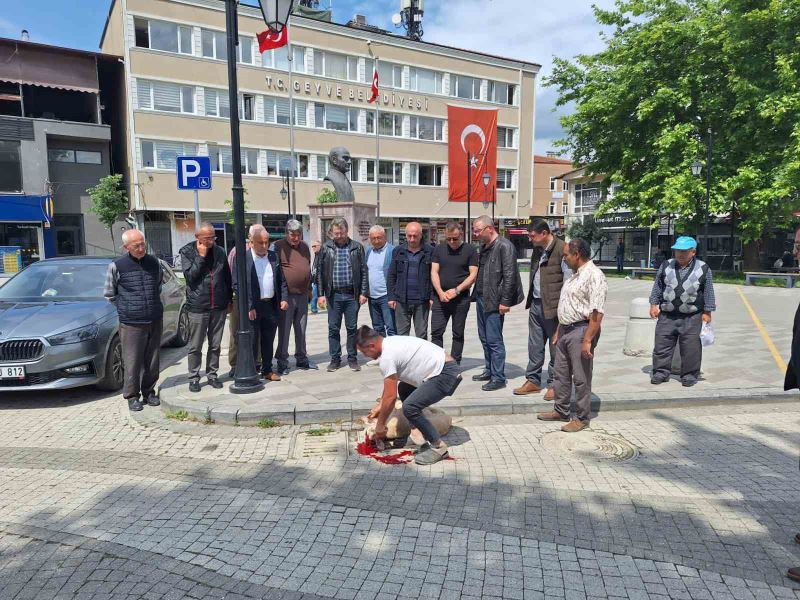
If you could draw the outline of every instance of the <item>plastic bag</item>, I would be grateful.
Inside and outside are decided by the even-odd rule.
[[[701,343],[704,347],[713,345],[715,341],[715,332],[712,324],[704,322],[701,330],[700,337]]]

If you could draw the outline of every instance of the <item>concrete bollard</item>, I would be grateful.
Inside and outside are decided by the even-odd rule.
[[[634,298],[631,302],[629,312],[629,320],[627,324],[625,340],[623,348],[623,353],[628,356],[647,356],[652,355],[654,340],[656,321],[650,318],[649,312],[650,308],[649,300],[646,298]]]

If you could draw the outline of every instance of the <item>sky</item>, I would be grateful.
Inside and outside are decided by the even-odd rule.
[[[425,40],[541,64],[540,78],[537,82],[535,153],[542,154],[553,148],[553,142],[564,135],[557,118],[569,107],[555,112],[556,90],[542,86],[542,79],[551,72],[553,56],[570,58],[578,54],[596,52],[602,48],[601,29],[594,19],[592,4],[605,8],[613,7],[613,0],[426,0],[423,26]],[[18,38],[22,29],[28,29],[31,41],[96,51],[107,15],[111,0],[0,0],[0,37]],[[399,10],[400,0],[322,0],[321,5],[332,3],[334,21],[344,23],[357,14],[366,15],[369,23],[402,34],[391,24],[391,16]]]

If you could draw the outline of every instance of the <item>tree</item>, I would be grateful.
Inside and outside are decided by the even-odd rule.
[[[683,225],[701,221],[705,213],[705,176],[693,177],[690,165],[696,158],[705,163],[708,129],[714,134],[710,214],[728,214],[735,210],[745,241],[759,238],[767,227],[787,224],[798,207],[800,181],[800,46],[796,41],[800,27],[800,3],[781,0],[618,0],[614,10],[594,9],[597,22],[614,31],[604,37],[607,47],[597,54],[577,56],[574,61],[556,59],[553,73],[546,83],[558,88],[558,105],[575,104],[575,113],[561,119],[567,135],[560,145],[571,153],[576,163],[586,163],[588,174],[605,176],[604,186],[620,184],[619,190],[599,209],[625,208],[634,212],[643,224],[660,214],[675,214]]]
[[[577,219],[571,223],[567,230],[567,238],[572,239],[579,238],[583,239],[591,246],[595,244],[599,244],[598,253],[603,245],[608,242],[609,237],[599,226],[592,215],[585,215],[582,221]]]
[[[323,189],[316,199],[319,204],[332,203],[337,202],[337,197],[335,192],[329,188],[323,188]]]
[[[235,223],[235,211],[233,205],[233,200],[229,198],[229,199],[224,200],[224,204],[227,208],[226,214],[227,218],[227,222],[232,225]],[[244,201],[244,211],[246,216],[249,209],[249,202],[246,196],[248,193],[247,188],[243,189]],[[196,224],[197,228],[201,224]]]
[[[113,229],[114,224],[118,221],[120,216],[129,210],[128,200],[122,185],[122,174],[104,176],[100,179],[97,185],[86,190],[90,197],[92,203],[88,210],[97,215],[99,221],[108,228],[112,241],[112,246],[116,247]]]

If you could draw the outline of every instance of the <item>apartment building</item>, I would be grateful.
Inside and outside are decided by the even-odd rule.
[[[263,222],[275,235],[280,233],[288,208],[280,193],[284,183],[283,174],[293,171],[295,210],[307,221],[308,208],[329,184],[325,181],[328,150],[339,145],[349,149],[353,158],[351,177],[357,202],[376,203],[380,193],[380,219],[394,241],[401,240],[403,224],[412,218],[421,221],[429,237],[437,237],[447,219],[466,217],[466,204],[448,202],[448,104],[499,109],[497,217],[529,216],[533,192],[534,92],[539,65],[399,37],[379,30],[293,16],[290,23],[290,47],[259,54],[255,34],[265,28],[258,9],[240,5],[238,61],[239,97],[237,109],[241,118],[242,167],[249,220]],[[213,190],[200,193],[203,218],[216,223],[222,243],[232,245],[226,202],[231,196],[231,158],[223,3],[218,0],[113,0],[101,43],[102,51],[125,56],[128,131],[123,142],[129,165],[126,173],[134,210],[159,254],[173,254],[193,234],[193,194],[176,190],[175,157],[184,154],[210,155],[214,172]],[[367,102],[377,57],[381,91],[376,108]],[[295,161],[291,162],[290,119],[293,125]],[[471,209],[474,216],[487,210],[477,201]]]

